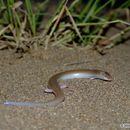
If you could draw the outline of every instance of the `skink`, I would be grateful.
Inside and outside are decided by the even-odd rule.
[[[48,92],[52,92],[55,96],[56,97],[52,100],[47,102],[42,103],[28,102],[23,102],[7,101],[3,103],[6,105],[16,106],[20,106],[37,107],[46,107],[53,106],[51,107],[57,106],[57,105],[65,100],[64,94],[61,88],[61,87],[58,82],[60,81],[58,80],[65,80],[79,78],[97,79],[98,79],[106,81],[111,81],[112,79],[111,75],[107,72],[100,70],[91,70],[85,69],[83,70],[71,70],[58,73],[54,75],[49,79],[48,84],[48,88],[44,91]]]

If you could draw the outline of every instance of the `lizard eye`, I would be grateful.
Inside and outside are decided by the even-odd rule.
[[[106,80],[111,81],[112,79],[111,75],[107,72],[106,73],[105,71],[104,76],[106,79]]]

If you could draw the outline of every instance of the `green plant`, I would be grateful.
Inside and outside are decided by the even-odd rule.
[[[109,0],[105,3],[101,0],[90,0],[84,4],[82,0],[77,0],[71,1],[65,0],[61,0],[52,18],[48,22],[47,26],[44,26],[45,30],[40,35],[36,36],[39,32],[37,32],[38,27],[42,24],[40,17],[44,15],[45,10],[49,4],[49,0],[45,0],[44,2],[40,3],[34,11],[32,4],[30,0],[25,0],[24,2],[20,1],[10,0],[6,1],[2,0],[0,2],[0,43],[2,40],[2,44],[0,45],[0,49],[7,48],[7,47],[22,48],[29,46],[29,47],[33,45],[36,49],[40,45],[45,45],[45,48],[47,48],[49,44],[56,45],[70,46],[77,45],[90,47],[94,47],[98,45],[99,41],[104,44],[107,43],[104,48],[109,48],[117,44],[116,39],[121,39],[122,35],[126,34],[129,30],[130,23],[129,22],[129,10],[130,4],[129,0],[123,2],[123,4],[116,8],[113,7],[117,4],[117,0]],[[118,23],[126,25],[126,29],[122,30],[117,34],[111,38],[106,37],[105,32],[106,28],[107,29],[112,25]],[[127,19],[121,19],[118,12],[121,8],[123,11],[127,10],[125,16],[127,15]]]
[[[118,18],[118,13],[116,13],[119,8],[123,7],[128,8],[130,5],[129,1],[125,1],[122,5],[118,7],[118,9],[112,9],[112,7],[116,4],[117,0],[109,0],[105,3],[100,3],[103,1],[99,0],[89,0],[87,4],[83,5],[81,0],[76,0],[72,2],[68,7],[67,4],[68,0],[62,0],[62,1],[58,9],[58,11],[56,11],[55,16],[50,24],[47,32],[45,46],[47,47],[49,43],[53,43],[53,45],[59,45],[57,44],[64,45],[71,45],[75,44],[84,46],[93,47],[97,44],[100,39],[104,40],[109,39],[104,35],[104,30],[114,23],[119,23],[124,24],[129,26],[130,25],[128,22],[124,21],[120,18]],[[123,35],[117,35],[116,33],[116,36],[109,40],[107,41],[112,42],[115,40],[113,38],[120,38],[118,37]],[[129,31],[129,28],[120,32],[124,32],[124,34]],[[111,9],[115,11],[112,13]],[[68,18],[65,21],[64,18]],[[109,6],[109,11],[107,6]]]
[[[30,39],[36,35],[36,28],[38,24],[39,13],[41,9],[42,8],[38,8],[36,11],[36,13],[33,12],[32,6],[30,0],[25,0],[23,3],[22,1],[8,0],[7,1],[1,0],[0,3],[0,40],[2,43],[0,47],[0,49],[3,49],[9,47],[18,48],[22,48],[26,47],[26,45],[30,40]],[[48,0],[47,0],[43,2],[42,5],[44,5],[46,4]]]
[[[26,17],[25,12],[23,16],[21,15],[21,11],[19,9],[20,7],[23,3],[20,1],[16,2],[13,0],[8,0],[7,2],[6,0],[6,4],[3,0],[2,2],[1,0],[0,7],[3,7],[3,10],[1,10],[1,14],[2,12],[4,13],[0,15],[2,15],[2,19],[0,19],[1,23],[0,39],[4,41],[6,46],[3,47],[9,47],[9,46],[17,48],[20,44],[21,42],[25,40],[24,34],[25,32],[26,21]]]

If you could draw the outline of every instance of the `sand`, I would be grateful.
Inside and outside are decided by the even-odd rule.
[[[10,106],[0,105],[0,130],[116,130],[125,129],[125,127],[130,127],[130,44],[129,43],[125,44],[122,44],[113,48],[109,50],[107,54],[103,56],[99,54],[95,51],[86,49],[69,49],[58,47],[52,47],[47,50],[39,49],[39,50],[29,54],[27,53],[23,55],[23,58],[19,58],[19,56],[11,51],[6,50],[0,51],[0,102],[9,101],[23,101],[40,102],[47,101],[55,97],[51,94],[44,93],[44,90],[47,86],[47,82],[50,77],[54,74],[63,71],[67,70],[83,68],[90,69],[100,69],[109,72],[113,78],[112,82],[105,82],[100,80],[78,79],[70,80],[66,81],[62,81],[62,84],[66,84],[67,88],[63,89],[65,96],[65,101],[54,108],[34,108],[24,107]],[[74,63],[85,62],[85,63],[69,65],[70,63]]]

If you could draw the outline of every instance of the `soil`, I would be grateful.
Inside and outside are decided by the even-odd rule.
[[[119,130],[126,127],[130,127],[130,46],[129,41],[125,44],[121,44],[109,50],[107,54],[102,56],[94,50],[82,49],[80,48],[70,49],[58,47],[51,47],[46,50],[42,49],[42,48],[36,51],[29,54],[25,53],[22,58],[21,58],[11,50],[6,50],[0,51],[0,103],[1,101],[0,110],[0,130]],[[69,87],[63,90],[65,95],[65,101],[57,106],[55,107],[49,107],[45,109],[41,108],[18,107],[16,106],[7,106],[3,105],[3,101],[21,101],[40,102],[47,101],[55,97],[51,94],[44,93],[44,90],[47,86],[47,82],[50,77],[54,74],[62,71],[74,69],[81,69],[100,69],[108,72],[112,75],[113,79],[111,82],[105,82],[100,80],[80,79],[75,79],[61,82]]]

